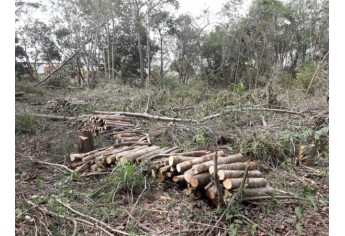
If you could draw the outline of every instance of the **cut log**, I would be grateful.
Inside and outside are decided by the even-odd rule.
[[[199,157],[203,156],[207,154],[207,151],[205,150],[198,150],[194,151],[189,151],[181,153],[182,156],[186,156]]]
[[[134,162],[136,159],[137,158],[152,151],[158,150],[159,148],[159,146],[150,146],[152,147],[145,148],[130,154],[128,154],[122,157],[119,161],[122,165],[123,164],[130,162]]]
[[[119,160],[123,155],[126,155],[132,152],[134,152],[144,148],[147,148],[147,146],[141,146],[139,147],[131,148],[132,149],[122,151],[117,153],[112,154],[106,158],[106,163],[109,164],[113,163],[115,160]],[[130,148],[131,147],[128,147],[126,148]]]
[[[218,170],[218,174],[219,180],[223,180],[229,178],[242,178],[245,172],[246,171],[236,170]],[[258,170],[254,170],[252,171],[248,171],[247,176],[247,178],[260,178],[262,177],[262,173]]]
[[[85,163],[74,170],[75,174],[76,173],[82,172],[86,170],[90,167],[90,163],[89,162],[85,162]]]
[[[206,190],[206,195],[209,199],[213,199],[217,197],[217,187],[214,185],[211,186],[211,187]]]
[[[264,178],[247,178],[245,183],[245,187],[250,188],[257,188],[266,187],[267,183],[267,180]],[[243,178],[228,178],[223,181],[223,186],[227,189],[236,189],[240,187],[241,183]]]
[[[231,197],[232,195],[231,191],[228,189],[224,189],[223,196],[226,197]]]
[[[247,163],[245,162],[241,162],[243,163],[236,163],[228,164],[218,165],[218,170],[245,170]],[[256,164],[254,162],[250,162],[249,165],[248,169],[249,171],[257,169],[256,168]],[[209,168],[209,172],[210,174],[214,174],[214,166],[210,166]]]
[[[205,162],[213,159],[215,154],[216,153],[211,153],[200,157],[196,157],[195,159],[183,162],[176,165],[176,168],[179,173],[183,172],[188,169],[190,169],[193,165]],[[217,155],[223,157],[224,157],[225,153],[223,151],[219,151]]]
[[[186,182],[189,183],[190,183],[191,179],[192,175],[193,177],[193,172],[190,168],[190,170],[185,171],[183,175]]]
[[[104,147],[102,148],[96,149],[92,151],[86,153],[80,154],[81,153],[75,154],[70,154],[70,160],[73,161],[80,160],[84,157],[88,155],[90,155],[104,150],[108,148]]]
[[[155,150],[143,155],[136,159],[137,162],[147,161],[145,160],[152,156],[157,154],[162,153],[167,150],[166,146],[165,148],[160,148],[162,149]]]
[[[94,148],[94,143],[93,136],[91,131],[82,131],[82,132],[78,134],[79,140],[78,145],[79,153],[86,153],[92,151]]]
[[[242,199],[244,202],[245,198],[257,197],[260,196],[265,196],[270,195],[271,197],[274,193],[274,188],[270,187],[263,187],[265,188],[260,188],[244,189],[243,192],[242,197],[244,198]]]
[[[165,176],[166,176],[166,174],[170,169],[171,166],[168,165],[160,168],[159,169],[159,173]]]
[[[200,173],[202,174],[195,175],[191,177],[190,182],[191,186],[194,187],[200,187],[205,185],[210,182],[210,174],[208,173]]]
[[[85,162],[92,160],[98,156],[103,155],[105,155],[112,152],[113,150],[114,152],[114,148],[113,147],[109,147],[109,148],[99,152],[94,153],[90,155],[86,156],[82,158],[82,161]]]
[[[182,182],[186,181],[185,180],[184,175],[177,175],[172,178],[173,182],[177,183]]]
[[[225,164],[229,164],[243,161],[244,159],[243,155],[241,154],[236,154],[234,155],[223,157],[217,160],[218,165]],[[214,160],[211,160],[200,164],[194,165],[192,167],[194,174],[198,174],[200,173],[207,172],[208,171],[210,166],[214,166]]]
[[[179,163],[192,160],[196,158],[197,157],[191,156],[182,156],[180,153],[179,155],[169,156],[169,165],[174,166],[175,166]]]

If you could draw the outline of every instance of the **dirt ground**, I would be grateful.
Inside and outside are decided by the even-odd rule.
[[[53,121],[41,118],[35,118],[37,127],[31,132],[16,132],[15,150],[15,189],[16,235],[107,235],[105,231],[81,221],[82,218],[88,220],[92,217],[107,224],[110,228],[120,231],[116,235],[125,232],[129,235],[288,235],[328,235],[329,221],[329,210],[328,157],[319,156],[321,162],[309,164],[308,160],[297,167],[292,160],[275,165],[264,159],[258,161],[260,168],[271,186],[280,190],[291,198],[244,202],[236,202],[224,212],[226,206],[214,207],[205,196],[200,199],[184,195],[181,187],[170,181],[159,182],[150,176],[142,176],[147,184],[135,192],[125,191],[118,193],[113,201],[100,201],[91,197],[91,193],[105,182],[106,175],[101,175],[85,177],[73,176],[62,168],[51,164],[67,165],[69,161],[69,153],[77,153],[76,140],[77,125],[66,121]],[[78,92],[75,96],[86,101],[92,101],[92,105],[72,111],[63,111],[60,115],[77,115],[103,109],[111,110],[124,108],[136,111],[140,103],[144,108],[148,97],[133,96],[133,89],[117,88],[113,94],[104,95],[89,91]],[[74,94],[64,90],[44,91],[42,96],[35,91],[28,93],[28,100],[16,102],[16,115],[35,113],[49,113],[43,108],[48,100],[70,96]],[[95,137],[95,147],[111,146],[112,142],[101,137]],[[152,129],[152,123],[138,118],[137,122],[148,129]],[[160,109],[151,108],[151,113],[162,112],[164,108]],[[83,217],[67,207],[68,206],[88,217]],[[153,126],[166,126],[165,122],[159,122]],[[129,98],[135,101],[128,105]],[[19,125],[16,121],[16,131]]]

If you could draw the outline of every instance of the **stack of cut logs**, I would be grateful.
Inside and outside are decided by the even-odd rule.
[[[86,153],[70,154],[70,158],[72,163],[68,166],[76,172],[95,172],[104,171],[108,167],[112,165],[125,164],[129,162],[133,163],[137,163],[147,161],[153,161],[159,158],[171,155],[179,151],[178,147],[170,148],[160,148],[159,146],[151,145],[153,146],[143,145],[132,145],[130,146],[123,146],[121,147],[111,146],[107,148],[102,148],[91,151]]]
[[[133,131],[136,125],[132,124],[132,123],[130,118],[124,116],[116,115],[99,115],[95,116],[90,116],[89,121],[84,124],[85,128],[86,128],[93,132],[94,135],[101,134],[104,136],[112,136],[116,135],[119,131],[122,131],[129,130],[135,134],[135,132],[139,132],[139,130],[138,129]]]
[[[184,191],[187,195],[192,193],[199,198],[202,194],[202,192],[206,192],[206,196],[215,204],[217,204],[218,198],[216,185],[214,180],[215,172],[215,167],[214,163],[215,153],[206,153],[204,150],[171,155],[167,158],[162,160],[162,164],[157,168],[152,170],[152,175],[163,181],[164,177],[171,178],[173,182],[185,184],[187,187]],[[228,155],[226,156],[222,150],[217,152],[218,159],[217,172],[217,176],[220,182],[220,185],[223,196],[231,196],[232,190],[236,191],[240,187],[247,164],[248,166],[248,170],[245,185],[245,190],[242,196],[245,197],[255,197],[274,193],[273,192],[273,188],[267,187],[267,181],[259,170],[255,170],[256,166],[254,162],[246,162],[242,154]]]

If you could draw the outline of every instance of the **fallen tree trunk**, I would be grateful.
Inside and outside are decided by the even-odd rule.
[[[244,198],[249,198],[253,197],[266,196],[268,195],[271,196],[274,194],[274,188],[270,187],[263,187],[265,188],[260,188],[244,189],[242,195],[244,201]],[[247,199],[249,200],[251,199]]]
[[[263,178],[247,178],[245,182],[247,188],[258,188],[265,187],[267,184],[267,180]],[[239,188],[242,182],[243,178],[228,178],[223,181],[223,186],[227,189],[235,189]]]

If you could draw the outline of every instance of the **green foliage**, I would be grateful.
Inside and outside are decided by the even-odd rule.
[[[174,90],[179,86],[177,82],[176,83],[176,79],[171,76],[166,76],[164,80],[163,81],[163,87],[166,89],[170,90]]]
[[[308,87],[314,75],[316,70],[316,66],[314,65],[307,65],[302,67],[297,70],[297,78],[296,78],[298,83],[302,86],[302,88],[306,90]],[[309,93],[313,93],[315,91],[311,88],[313,88],[313,86],[309,89]]]
[[[114,168],[112,172],[106,179],[102,186],[93,193],[92,192],[92,196],[108,201],[114,201],[117,193],[122,192],[131,192],[134,194],[138,194],[144,186],[144,180],[143,176],[138,167],[130,163],[125,164],[121,164]]]
[[[30,115],[26,115],[28,114],[24,115],[16,116],[15,123],[16,124],[15,129],[15,133],[18,134],[33,134],[37,131],[39,127],[39,123],[35,117]]]
[[[234,86],[235,91],[238,93],[242,93],[246,90],[245,86],[242,81],[238,83]]]
[[[196,134],[195,138],[196,144],[198,148],[205,148],[207,145],[209,141],[207,134],[203,131],[202,131],[197,134]]]

